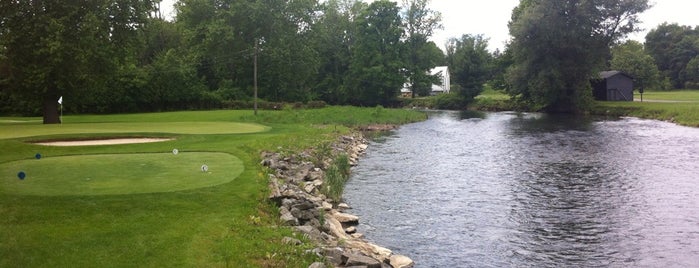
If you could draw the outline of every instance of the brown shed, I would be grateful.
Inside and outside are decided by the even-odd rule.
[[[633,101],[633,77],[620,71],[605,71],[599,73],[599,79],[592,80],[593,95],[596,100],[609,101]]]

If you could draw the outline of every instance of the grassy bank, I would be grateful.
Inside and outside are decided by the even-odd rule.
[[[699,103],[672,103],[650,102],[597,102],[591,114],[605,116],[629,116],[643,118],[660,120],[672,122],[682,125],[695,127],[699,127]]]
[[[250,111],[177,112],[145,114],[64,116],[64,125],[42,125],[39,118],[0,118],[0,180],[0,267],[305,267],[318,257],[302,253],[312,245],[294,246],[280,243],[283,237],[292,235],[290,230],[279,226],[274,207],[266,201],[266,177],[259,163],[260,150],[298,150],[327,142],[348,131],[349,127],[373,123],[405,123],[424,119],[425,115],[411,111],[375,108],[329,107],[315,110],[260,111],[257,117]],[[170,137],[176,140],[157,143],[74,147],[55,147],[32,144],[26,141],[79,138],[116,137]],[[86,183],[93,183],[99,177],[108,185],[99,191],[91,191]],[[139,192],[136,182],[152,186],[147,192]],[[206,177],[195,183],[185,181],[195,176],[210,176]],[[205,174],[199,169],[203,162],[211,168]],[[21,170],[27,174],[21,181],[17,174]],[[175,147],[180,152],[175,156],[171,152]],[[154,177],[163,173],[170,173],[167,177]],[[171,162],[172,157],[183,157]],[[218,172],[227,172],[220,178]]]
[[[636,102],[596,102],[591,114],[606,116],[631,116],[635,117],[668,121],[687,126],[699,127],[699,90],[682,90],[678,91],[654,91],[643,93],[643,102],[640,101],[640,94],[635,93]]]
[[[673,122],[687,126],[699,127],[699,90],[682,90],[678,91],[654,91],[643,93],[643,102],[640,101],[640,94],[635,93],[636,101],[632,102],[613,102],[597,101],[591,110],[591,114],[603,116],[631,116],[635,117],[660,120]],[[488,89],[478,96],[475,101],[469,108],[474,110],[489,111],[518,110],[527,110],[522,107],[517,107],[509,101],[509,96],[499,91]]]

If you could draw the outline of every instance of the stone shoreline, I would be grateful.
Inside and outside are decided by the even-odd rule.
[[[269,179],[270,199],[280,207],[280,219],[285,224],[291,226],[297,231],[316,243],[318,247],[314,249],[313,253],[325,257],[327,261],[335,267],[403,268],[414,266],[414,262],[408,257],[396,254],[389,249],[371,243],[363,238],[363,234],[357,233],[356,226],[359,222],[359,217],[346,213],[350,206],[344,203],[334,204],[332,200],[323,195],[320,190],[324,185],[325,169],[330,166],[330,161],[341,154],[347,154],[351,166],[355,166],[360,156],[364,153],[368,146],[368,142],[359,131],[350,135],[341,137],[331,145],[332,152],[330,157],[317,165],[311,161],[314,152],[310,150],[290,155],[284,155],[278,152],[263,152],[261,164],[270,169]],[[282,242],[294,244],[302,244],[299,240],[288,237]],[[314,263],[308,268],[319,268],[326,267],[324,263]],[[383,126],[376,128],[383,130],[396,128]],[[368,130],[373,128],[366,127],[361,130]]]

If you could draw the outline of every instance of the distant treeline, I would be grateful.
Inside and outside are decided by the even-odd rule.
[[[581,41],[588,33],[573,34],[566,28],[556,35],[533,35],[537,31],[552,33],[558,31],[555,27],[583,21],[594,21],[599,25],[581,25],[578,29],[592,29],[593,33],[610,32],[620,34],[598,38],[616,42],[633,27],[600,29],[608,21],[632,17],[646,8],[646,0],[634,0],[634,6],[619,6],[610,0],[585,10],[599,10],[590,16],[610,16],[594,20],[583,20],[570,17],[581,12],[558,12],[557,23],[533,22],[552,18],[533,14],[566,9],[584,9],[576,1],[524,1],[514,10],[510,30],[514,40],[502,51],[488,52],[488,39],[480,35],[467,35],[449,40],[444,51],[428,39],[440,26],[441,15],[429,9],[429,0],[405,0],[401,6],[392,1],[375,1],[370,4],[353,0],[302,1],[181,0],[176,3],[176,15],[170,22],[160,15],[158,1],[129,0],[29,1],[0,1],[0,114],[43,115],[46,123],[57,122],[58,98],[63,97],[63,108],[66,113],[106,113],[141,112],[230,107],[232,103],[252,103],[256,71],[259,98],[270,103],[307,103],[316,101],[332,105],[383,106],[399,105],[399,91],[408,81],[414,96],[427,96],[437,77],[427,75],[428,69],[448,64],[455,94],[449,100],[449,107],[462,107],[482,91],[484,82],[505,90],[517,99],[560,101],[558,93],[530,91],[535,85],[565,92],[572,83],[532,83],[548,72],[552,78],[573,74],[592,75],[592,69],[615,68],[629,73],[648,89],[699,88],[699,28],[664,23],[649,33],[645,44],[608,42],[598,46],[598,40]],[[594,64],[585,65],[583,69],[563,72],[558,55],[595,55]],[[578,49],[567,51],[558,44],[579,44]],[[579,65],[591,58],[566,58]],[[559,40],[530,39],[537,36],[559,38]],[[545,55],[538,64],[532,55]],[[589,47],[603,47],[591,53]],[[542,63],[553,67],[544,69]]]

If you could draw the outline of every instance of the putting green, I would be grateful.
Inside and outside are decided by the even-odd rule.
[[[28,124],[9,124],[3,125],[0,129],[0,139],[36,136],[42,136],[62,134],[110,133],[162,133],[185,134],[231,134],[252,133],[266,131],[270,129],[269,127],[262,125],[250,123],[228,122],[117,122],[113,123],[74,123],[58,125],[54,124],[50,124],[46,125],[38,123]]]
[[[205,152],[181,152],[176,155],[172,153],[108,154],[49,157],[16,161],[0,164],[0,191],[8,194],[57,196],[58,195],[104,195],[169,192],[193,189],[223,184],[231,181],[242,173],[244,166],[240,159],[227,153]],[[24,172],[26,176],[23,180],[18,177],[19,172]],[[202,171],[202,165],[207,165],[208,171]]]

